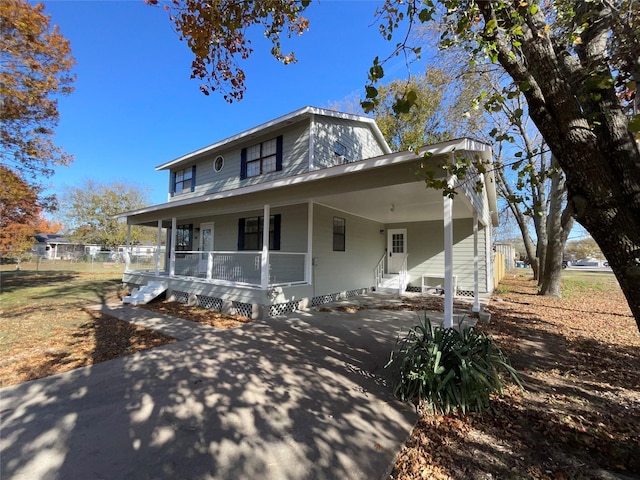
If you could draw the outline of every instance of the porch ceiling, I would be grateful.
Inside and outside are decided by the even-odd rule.
[[[442,192],[426,188],[423,182],[414,182],[403,184],[369,189],[364,191],[350,192],[320,197],[315,199],[318,203],[356,215],[386,224],[409,222],[439,220],[443,219],[443,197]],[[466,218],[470,216],[471,209],[463,194],[458,194],[455,198],[453,204],[453,218]]]

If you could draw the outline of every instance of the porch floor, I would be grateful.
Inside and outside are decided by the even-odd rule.
[[[422,312],[426,312],[432,323],[443,324],[444,296],[410,292],[406,292],[401,296],[392,294],[373,291],[366,294],[347,298],[310,308],[307,312],[331,312],[362,313],[368,310],[416,311],[416,324],[424,319]],[[480,294],[480,314],[472,313],[473,297],[454,297],[454,326],[474,326],[478,320],[489,321],[489,315],[484,311],[490,299],[490,295]],[[293,312],[298,315],[301,312]]]

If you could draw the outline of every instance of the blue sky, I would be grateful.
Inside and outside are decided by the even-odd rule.
[[[363,92],[367,73],[374,56],[386,57],[394,44],[381,39],[373,14],[380,1],[362,0],[324,0],[312,3],[307,12],[311,22],[309,32],[284,43],[283,51],[295,50],[298,64],[283,66],[271,57],[267,43],[259,38],[254,55],[244,65],[247,76],[245,99],[229,105],[218,93],[206,96],[199,91],[199,82],[190,78],[191,52],[175,33],[165,11],[161,8],[146,6],[142,0],[118,1],[52,1],[44,2],[52,23],[59,25],[62,33],[71,43],[77,78],[74,93],[59,100],[60,120],[55,142],[76,158],[70,167],[59,167],[49,181],[51,190],[60,193],[65,187],[78,185],[85,177],[107,183],[120,179],[149,189],[151,203],[163,203],[167,197],[168,173],[154,171],[155,166],[271,119],[307,105],[322,107]],[[385,68],[389,78],[407,76],[404,60],[397,58]]]

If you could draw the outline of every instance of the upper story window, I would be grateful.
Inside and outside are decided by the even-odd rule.
[[[337,141],[336,141],[334,145],[334,156],[336,164],[348,163],[349,159],[347,153],[347,147],[343,144]]]
[[[241,156],[241,179],[249,178],[276,171],[282,170],[282,151],[283,137],[279,136],[273,139],[253,145],[249,147],[242,149]]]
[[[171,191],[172,195],[181,193],[186,192],[193,192],[195,188],[195,179],[196,169],[195,165],[191,167],[178,171],[172,172]]]

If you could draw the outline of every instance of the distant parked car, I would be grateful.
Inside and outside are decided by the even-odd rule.
[[[576,266],[589,267],[600,267],[603,265],[603,261],[595,258],[583,258],[573,263],[572,265]]]
[[[562,263],[562,268],[564,269],[568,267],[570,262],[566,260],[563,260]]]

